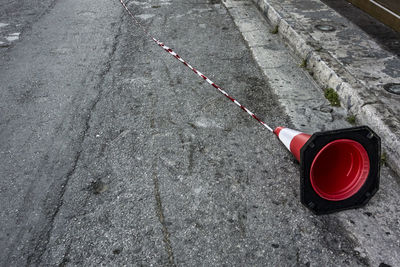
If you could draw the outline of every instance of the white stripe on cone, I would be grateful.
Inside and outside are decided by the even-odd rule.
[[[300,132],[299,131],[283,127],[277,127],[274,131],[274,132],[289,151],[294,155],[296,159],[300,162],[300,151],[303,146],[308,140],[311,136],[311,135]]]
[[[299,134],[303,133],[292,129],[286,128],[282,128],[279,132],[278,137],[288,150],[292,152],[290,148],[291,140],[292,142],[293,138]]]

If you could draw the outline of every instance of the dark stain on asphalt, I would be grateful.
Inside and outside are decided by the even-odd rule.
[[[189,149],[189,153],[188,157],[189,163],[188,168],[189,174],[192,174],[193,172],[194,162],[194,158],[196,147],[192,144],[190,144]]]
[[[247,214],[247,210],[245,209],[244,211],[240,212],[239,211],[238,218],[238,224],[240,232],[242,238],[245,238],[246,236],[246,228]]]
[[[104,192],[108,189],[108,187],[105,183],[100,180],[99,180],[92,182],[90,188],[91,186],[91,190],[95,195],[100,194]]]
[[[263,118],[266,114],[271,114],[271,110],[276,110],[274,113],[280,108],[277,104],[278,100],[277,100],[276,96],[271,93],[269,86],[266,80],[262,78],[255,76],[242,76],[237,78],[238,81],[246,83],[246,88],[244,91],[245,95],[240,98],[243,98],[243,104],[246,106],[247,103],[251,103],[251,111],[262,118],[267,121],[273,121],[273,119]],[[282,119],[287,122],[290,121],[288,117]]]
[[[359,246],[357,242],[350,238],[350,234],[347,234],[347,230],[342,223],[338,221],[335,217],[326,216],[321,218],[316,224],[323,232],[322,240],[321,241],[325,243],[326,247],[335,253],[345,253],[357,260],[358,264],[361,266],[372,266],[368,258],[361,255],[355,248]]]
[[[114,249],[112,253],[115,255],[119,255],[122,251],[122,249],[118,248],[116,249]]]

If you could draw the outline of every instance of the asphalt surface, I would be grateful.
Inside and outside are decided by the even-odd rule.
[[[308,266],[369,266],[369,258],[358,251],[359,244],[335,216],[314,216],[299,203],[298,164],[273,135],[211,87],[158,47],[135,26],[117,1],[85,1],[69,0],[52,2],[42,5],[28,18],[24,6],[1,0],[0,8],[14,6],[1,14],[0,23],[9,24],[0,29],[3,37],[21,31],[20,37],[1,48],[0,77],[0,174],[0,266],[7,266],[114,266],[129,265],[212,266],[216,265],[251,266],[303,265]],[[225,7],[215,0],[162,1],[130,1],[129,6],[133,12],[154,35],[176,50],[180,55],[273,126],[291,124],[256,63]]]

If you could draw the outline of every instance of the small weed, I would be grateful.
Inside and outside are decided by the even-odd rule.
[[[349,115],[346,119],[346,121],[353,125],[356,124],[356,116],[354,115]]]
[[[277,25],[276,25],[273,30],[269,31],[273,34],[277,34],[279,30],[279,26]]]
[[[335,106],[338,107],[340,106],[340,102],[339,97],[336,91],[332,88],[327,88],[324,93],[325,98],[330,102],[331,106]]]
[[[385,152],[384,151],[381,155],[381,159],[380,160],[381,166],[386,166],[387,164],[387,156]]]
[[[305,59],[304,58],[299,66],[302,68],[306,69],[307,67],[307,60]]]

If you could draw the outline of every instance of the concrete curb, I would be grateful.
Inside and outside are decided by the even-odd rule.
[[[356,115],[359,122],[368,125],[381,136],[384,150],[386,150],[386,158],[387,162],[397,174],[400,174],[400,121],[393,114],[388,107],[384,106],[376,95],[368,94],[363,82],[355,77],[345,69],[341,63],[337,61],[334,57],[326,53],[321,58],[321,54],[311,45],[308,39],[308,43],[290,24],[286,19],[282,17],[272,5],[266,0],[252,0],[258,7],[270,22],[273,27],[277,27],[279,34],[298,56],[306,61],[308,70],[313,73],[313,77],[325,88],[332,88],[336,90],[339,95],[341,101],[350,113]],[[335,69],[335,65],[340,66],[340,73]]]

